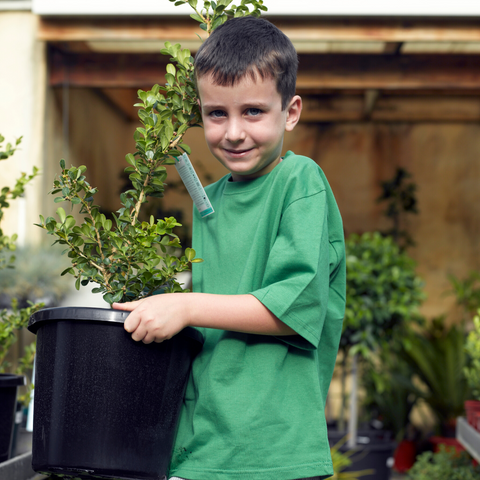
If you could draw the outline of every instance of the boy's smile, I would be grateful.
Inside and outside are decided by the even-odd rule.
[[[271,171],[279,162],[283,144],[284,131],[292,131],[298,121],[301,110],[301,98],[295,95],[289,102],[286,108],[282,110],[282,98],[278,92],[273,78],[262,79],[258,73],[255,81],[249,76],[242,77],[234,86],[215,85],[211,76],[200,77],[197,81],[206,140],[208,146],[213,155],[231,172],[233,181],[242,181],[258,177]]]

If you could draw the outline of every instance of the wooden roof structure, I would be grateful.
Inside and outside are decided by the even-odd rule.
[[[480,23],[478,19],[454,18],[371,18],[357,17],[349,19],[305,17],[301,18],[269,17],[271,21],[289,36],[299,53],[300,64],[296,91],[304,98],[303,122],[395,121],[418,122],[480,122]],[[167,40],[195,51],[201,42],[198,36],[204,34],[191,19],[183,17],[158,18],[130,17],[107,18],[103,17],[41,17],[37,37],[49,45],[49,85],[53,87],[63,86],[96,88],[123,116],[133,120],[136,116],[136,90],[164,82],[165,67],[169,59],[158,53]]]

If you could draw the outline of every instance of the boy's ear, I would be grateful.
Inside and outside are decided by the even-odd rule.
[[[299,95],[295,95],[290,101],[286,108],[287,116],[286,121],[286,125],[285,130],[288,132],[292,131],[298,122],[299,121],[302,109],[302,100]]]

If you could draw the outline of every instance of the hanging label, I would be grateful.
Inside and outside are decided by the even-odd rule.
[[[201,183],[195,170],[187,154],[183,153],[182,155],[176,158],[175,166],[186,188],[201,216],[202,217],[212,214],[214,210]]]

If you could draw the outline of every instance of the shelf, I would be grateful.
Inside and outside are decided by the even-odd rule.
[[[480,433],[470,425],[464,417],[457,417],[456,438],[472,456],[476,460],[480,463]]]

